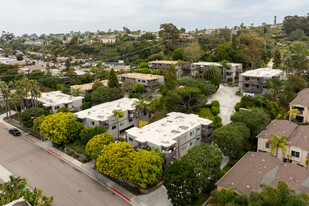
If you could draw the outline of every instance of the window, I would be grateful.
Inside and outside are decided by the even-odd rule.
[[[133,120],[134,119],[129,119],[129,122],[132,122]]]
[[[134,141],[133,138],[129,137],[129,141],[133,142]]]
[[[194,140],[190,142],[190,146],[194,145]]]
[[[200,131],[200,127],[196,129],[198,130],[196,131]]]
[[[120,126],[123,126],[124,124],[124,122],[120,122]]]
[[[197,141],[201,140],[199,139],[201,138],[197,138]]]
[[[259,88],[259,85],[256,85],[256,88]]]
[[[90,122],[92,123],[90,124],[95,125],[95,122],[93,121]]]
[[[182,139],[182,141],[185,141],[186,140],[186,136],[183,136]]]
[[[112,130],[116,129],[116,126],[112,126]]]
[[[54,109],[57,110],[59,109],[59,106],[55,106]]]
[[[248,81],[249,79],[249,77],[246,77],[245,80]]]
[[[183,152],[186,148],[186,146],[183,146],[182,149]]]
[[[142,83],[145,83],[145,80],[142,80]]]
[[[140,82],[140,80],[137,81]]]
[[[114,116],[110,119],[114,121],[116,118],[115,116]]]
[[[249,87],[249,84],[245,84],[245,87]]]
[[[190,136],[193,136],[194,135],[194,131],[191,131],[190,134]]]
[[[270,148],[270,144],[268,143],[266,143],[265,146],[266,148]]]
[[[300,157],[300,153],[292,150],[291,154],[294,158],[295,157],[299,158]]]

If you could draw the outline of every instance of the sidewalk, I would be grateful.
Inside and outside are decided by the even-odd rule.
[[[51,141],[45,141],[43,142],[27,133],[21,131],[24,138],[29,141],[45,150],[49,152],[73,166],[81,171],[101,184],[108,188],[114,193],[127,200],[130,204],[138,206],[143,206],[148,205],[139,198],[120,186],[116,183],[107,178],[93,169],[94,165],[94,160],[87,163],[83,163],[53,147]],[[15,128],[14,126],[8,123],[4,119],[6,116],[5,112],[4,114],[0,115],[0,125],[5,127],[9,129],[11,128]],[[0,177],[3,181],[7,181],[7,179],[11,173],[4,168],[0,167]]]

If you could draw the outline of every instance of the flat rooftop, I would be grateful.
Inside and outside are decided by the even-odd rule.
[[[79,96],[75,97],[70,95],[65,94],[60,91],[53,91],[55,92],[43,93],[42,93],[40,98],[38,98],[38,101],[42,103],[45,106],[50,106],[63,104],[67,104],[73,102],[73,101],[82,99],[85,97],[81,97]]]
[[[95,83],[93,82],[91,83],[84,84],[78,85],[73,85],[69,88],[73,89],[88,90],[92,90],[92,85]],[[103,86],[107,86],[108,84],[108,80],[103,80],[101,81],[103,85]]]
[[[150,61],[149,63],[153,63],[168,64],[174,64],[175,65],[179,62],[177,61],[163,60],[158,60],[154,61]]]
[[[192,63],[192,65],[201,66],[209,66],[213,65],[215,66],[222,67],[222,65],[218,62],[194,62],[196,63]],[[237,66],[242,65],[241,63],[228,63],[228,65]]]
[[[109,119],[113,114],[112,110],[120,110],[124,111],[129,110],[135,110],[135,107],[131,105],[136,101],[138,101],[138,99],[132,98],[124,98],[109,102],[108,102],[94,106],[91,108],[75,113],[76,117],[80,119],[84,119],[86,118],[98,121],[105,121]]]
[[[251,70],[247,71],[241,74],[241,75],[245,76],[256,77],[271,77],[281,75],[279,74],[283,73],[283,71],[278,69],[262,68],[257,68],[259,69]]]
[[[148,80],[154,80],[160,78],[164,77],[163,76],[150,74],[136,73],[128,73],[124,74],[118,75],[118,77],[135,78],[137,79]]]
[[[145,126],[143,128],[139,128],[135,127],[127,130],[127,134],[136,137],[135,140],[142,143],[149,142],[160,146],[169,147],[176,143],[176,138],[183,134],[188,132],[194,128],[200,125],[208,125],[212,123],[212,121],[204,118],[199,117],[198,115],[192,114],[187,114],[175,112],[170,112],[172,113],[167,114],[167,117]]]

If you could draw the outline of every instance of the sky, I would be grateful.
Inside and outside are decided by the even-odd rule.
[[[16,35],[31,34],[67,33],[71,31],[107,31],[108,29],[117,30],[122,30],[123,25],[131,30],[158,31],[161,23],[174,23],[179,29],[184,28],[188,31],[198,29],[205,29],[239,26],[242,22],[245,25],[260,25],[264,22],[270,24],[274,23],[274,16],[277,15],[277,22],[282,22],[284,17],[290,15],[296,15],[305,16],[309,11],[309,0],[0,0],[0,31],[5,31],[12,32]]]

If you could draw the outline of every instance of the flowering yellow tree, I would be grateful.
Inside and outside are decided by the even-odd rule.
[[[110,134],[106,132],[101,134],[100,134],[93,137],[87,144],[85,150],[88,155],[91,156],[92,159],[96,159],[100,154],[100,153],[104,146],[109,144],[113,142],[113,135]]]

